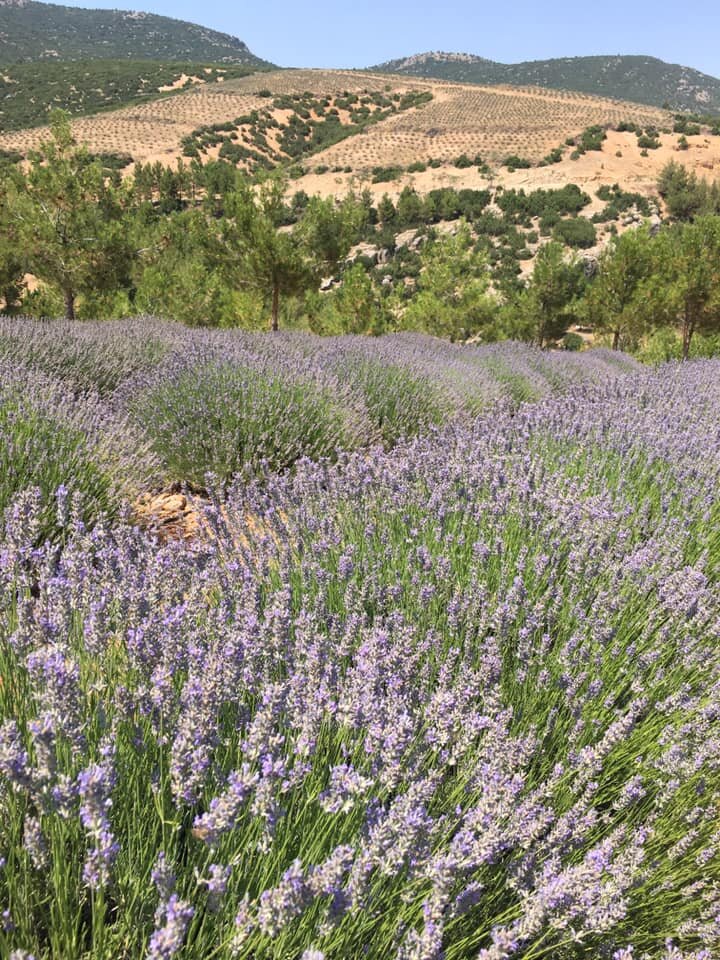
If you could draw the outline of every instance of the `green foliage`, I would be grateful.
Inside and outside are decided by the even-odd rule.
[[[0,183],[0,311],[9,314],[19,311],[25,289],[24,272],[24,260],[18,245],[18,232],[8,207],[8,198],[7,191],[3,189]]]
[[[86,150],[75,148],[66,114],[59,112],[53,116],[52,140],[43,144],[31,158],[30,171],[21,187],[11,181],[7,205],[8,221],[15,232],[26,270],[60,291],[64,298],[67,319],[74,319],[76,297],[88,291],[114,287],[127,275],[131,253],[122,220],[127,193],[110,185],[99,161],[91,160]]]
[[[228,281],[226,271],[213,255],[212,238],[205,217],[195,212],[180,214],[157,226],[146,240],[147,244],[142,260],[136,267],[134,282],[134,309],[139,312],[180,321],[190,326],[216,326],[237,325],[253,329],[263,324],[264,302],[262,292],[254,289],[238,289]]]
[[[305,206],[301,220],[294,232],[298,240],[311,252],[317,263],[316,269],[322,271],[332,270],[347,254],[351,246],[359,240],[367,223],[367,208],[352,193],[338,202],[331,197],[324,199],[316,196],[309,199]]]
[[[412,187],[406,186],[403,189],[398,199],[396,208],[398,225],[402,227],[411,227],[423,223],[425,219],[424,214],[425,210],[423,200],[419,195]]]
[[[520,223],[534,217],[546,218],[553,216],[559,217],[565,215],[576,214],[590,202],[590,197],[574,184],[569,184],[560,189],[539,189],[526,194],[524,190],[506,190],[496,196],[495,201],[509,222]]]
[[[310,330],[321,335],[382,333],[386,330],[390,319],[386,305],[371,274],[361,263],[354,263],[343,272],[340,285],[328,294],[309,293],[306,297],[304,306]]]
[[[378,183],[387,182],[397,180],[404,172],[402,167],[398,166],[393,166],[389,167],[375,167],[372,171],[372,183]]]
[[[599,125],[594,125],[585,129],[577,140],[576,147],[577,152],[582,153],[593,151],[602,151],[603,142],[608,138],[605,129]]]
[[[0,63],[13,65],[23,61],[41,61],[56,59],[60,61],[132,60],[223,63],[256,68],[269,65],[253,55],[244,43],[234,37],[188,22],[148,13],[133,17],[120,10],[82,9],[38,2],[3,4],[0,8],[0,35],[4,37],[0,55]]]
[[[572,332],[566,333],[561,342],[562,349],[573,352],[576,352],[582,350],[584,346],[583,338],[579,334]]]
[[[645,229],[627,230],[600,254],[596,273],[586,292],[582,307],[583,315],[598,334],[611,336],[613,349],[617,349],[637,346],[646,328],[646,323],[640,303],[641,295],[641,286],[650,276],[652,269],[651,238]]]
[[[555,147],[543,159],[540,165],[550,165],[559,163],[562,161],[564,152],[562,147]]]
[[[575,317],[574,309],[577,300],[582,294],[585,282],[581,266],[575,259],[566,257],[563,245],[553,241],[543,245],[538,252],[534,268],[526,287],[510,305],[517,318],[515,325],[517,331],[542,346],[562,339]]]
[[[611,186],[604,185],[599,188],[595,195],[600,199],[606,201],[607,205],[604,210],[596,214],[592,218],[593,222],[606,222],[618,219],[622,213],[635,208],[643,217],[649,217],[651,212],[649,199],[643,194],[624,190],[618,183]]]
[[[467,224],[462,224],[456,235],[439,238],[424,246],[420,255],[421,267],[417,281],[417,288],[407,306],[401,303],[396,305],[402,329],[420,330],[453,340],[466,339],[492,326],[497,312],[497,303],[488,292],[490,278],[486,258],[475,248]]]
[[[159,88],[173,86],[184,76],[201,78],[204,83],[212,84],[249,75],[255,67],[194,61],[169,62],[167,55],[159,62],[138,59],[116,60],[74,60],[67,62],[17,63],[0,70],[0,98],[2,102],[0,129],[17,130],[46,123],[50,111],[60,104],[72,116],[90,115],[100,111],[171,96],[184,88],[163,92]]]
[[[473,161],[466,154],[462,154],[453,161],[454,166],[459,169],[468,169],[474,165]]]
[[[528,160],[513,154],[505,158],[502,163],[511,172],[518,169],[526,169],[531,167],[531,162]]]
[[[642,288],[642,305],[646,318],[655,325],[674,325],[680,328],[682,341],[682,358],[688,359],[693,338],[696,332],[713,333],[720,331],[720,217],[700,217],[694,223],[677,225],[659,234],[652,244],[652,271]]]
[[[637,140],[637,144],[642,150],[659,149],[661,145],[657,133],[647,133],[638,135]]]
[[[247,182],[240,182],[235,191],[226,197],[227,215],[220,223],[217,236],[211,244],[212,255],[219,268],[226,271],[238,284],[258,292],[270,301],[271,329],[278,330],[280,297],[300,293],[309,288],[315,279],[319,265],[302,237],[294,232],[282,232],[278,229],[283,219],[286,181],[275,177],[267,180],[255,191]]]
[[[691,118],[686,115],[680,114],[676,114],[672,132],[682,134],[685,136],[698,136],[701,132],[701,128],[700,123],[692,122]],[[716,118],[712,119],[716,122]]]
[[[716,181],[710,184],[704,179],[699,179],[695,173],[688,171],[684,165],[674,161],[669,161],[662,170],[658,182],[658,192],[665,202],[668,212],[672,218],[681,221],[692,221],[696,216],[720,214],[720,184]]]
[[[596,231],[592,222],[585,217],[575,217],[567,219],[563,219],[555,226],[553,234],[556,239],[573,248],[590,248],[596,243]]]

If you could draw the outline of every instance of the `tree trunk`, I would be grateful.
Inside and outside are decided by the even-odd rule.
[[[620,342],[620,331],[616,328],[613,332],[612,349],[616,352],[619,348]]]
[[[272,300],[271,323],[271,330],[275,332],[279,331],[279,287],[276,283],[273,287]]]
[[[683,319],[682,332],[682,357],[683,361],[689,360],[689,353],[693,330],[693,323],[687,311],[686,311]]]
[[[64,294],[65,308],[65,318],[70,321],[74,321],[76,319],[75,312],[75,296],[74,292],[70,290],[66,290]]]

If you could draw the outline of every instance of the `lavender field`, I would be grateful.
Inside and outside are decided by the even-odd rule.
[[[462,348],[417,336],[329,339],[191,331],[147,320],[95,326],[0,321],[0,812],[0,957],[215,960],[540,960],[713,960],[720,955],[720,362],[701,361],[651,370],[613,353],[549,354],[512,344]],[[185,482],[204,506],[200,535],[162,542],[132,523],[135,496]]]

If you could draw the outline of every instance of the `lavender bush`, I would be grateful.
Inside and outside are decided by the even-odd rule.
[[[720,546],[717,495],[720,470],[720,366],[711,361],[612,378],[613,356],[554,359],[509,347],[489,351],[438,348],[438,388],[457,401],[457,416],[444,427],[385,451],[377,447],[339,455],[336,465],[300,459],[293,470],[237,482],[206,510],[205,534],[192,542],[159,544],[124,523],[69,528],[62,551],[27,540],[39,507],[32,492],[19,493],[7,515],[0,567],[0,956],[89,958],[498,960],[713,960],[720,952],[720,741]],[[517,359],[543,399],[515,410],[503,386],[488,416],[467,416],[473,371],[493,384],[487,359]],[[311,340],[300,347],[292,337],[278,341],[277,364],[298,363],[310,383],[320,383],[331,362]],[[415,356],[413,369],[433,365],[429,350],[412,338],[379,350]]]
[[[202,488],[209,473],[223,483],[248,470],[285,470],[302,457],[333,457],[338,450],[350,450],[368,441],[368,431],[360,413],[326,384],[319,384],[281,368],[275,372],[252,355],[243,360],[209,356],[188,364],[184,359],[171,370],[161,369],[152,383],[141,388],[129,405],[135,419],[143,425],[170,478]]]
[[[40,321],[27,318],[0,318],[0,362],[20,363],[64,381],[77,392],[109,396],[126,378],[139,371],[150,369],[182,341],[182,329],[142,319],[120,323],[70,323],[63,321]]]
[[[38,540],[60,533],[75,500],[79,511],[77,518],[90,523],[101,514],[117,515],[122,498],[146,487],[159,472],[159,467],[142,436],[127,419],[111,411],[98,399],[89,395],[77,400],[64,385],[37,371],[0,360],[0,516],[8,509],[16,494],[33,487],[40,506],[35,521]]]

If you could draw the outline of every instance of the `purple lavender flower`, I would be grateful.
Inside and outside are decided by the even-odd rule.
[[[162,926],[157,926],[150,939],[146,956],[146,960],[169,960],[177,954],[183,946],[189,924],[194,914],[194,910],[191,905],[172,894],[163,910]]]
[[[208,891],[208,909],[213,913],[219,910],[224,896],[226,892],[228,881],[230,877],[232,869],[230,866],[225,866],[218,864],[211,864],[209,868],[209,876],[205,881]]]
[[[83,871],[83,877],[88,886],[94,889],[100,889],[107,885],[110,877],[110,872],[119,851],[119,846],[112,832],[108,814],[112,806],[111,793],[117,779],[112,762],[109,758],[103,764],[92,764],[80,772],[77,779],[77,790],[80,801],[80,819],[92,845],[88,851]]]
[[[31,771],[28,752],[23,748],[18,727],[15,721],[7,720],[0,728],[0,773],[16,788],[26,790],[32,789],[33,781],[33,776]]]

